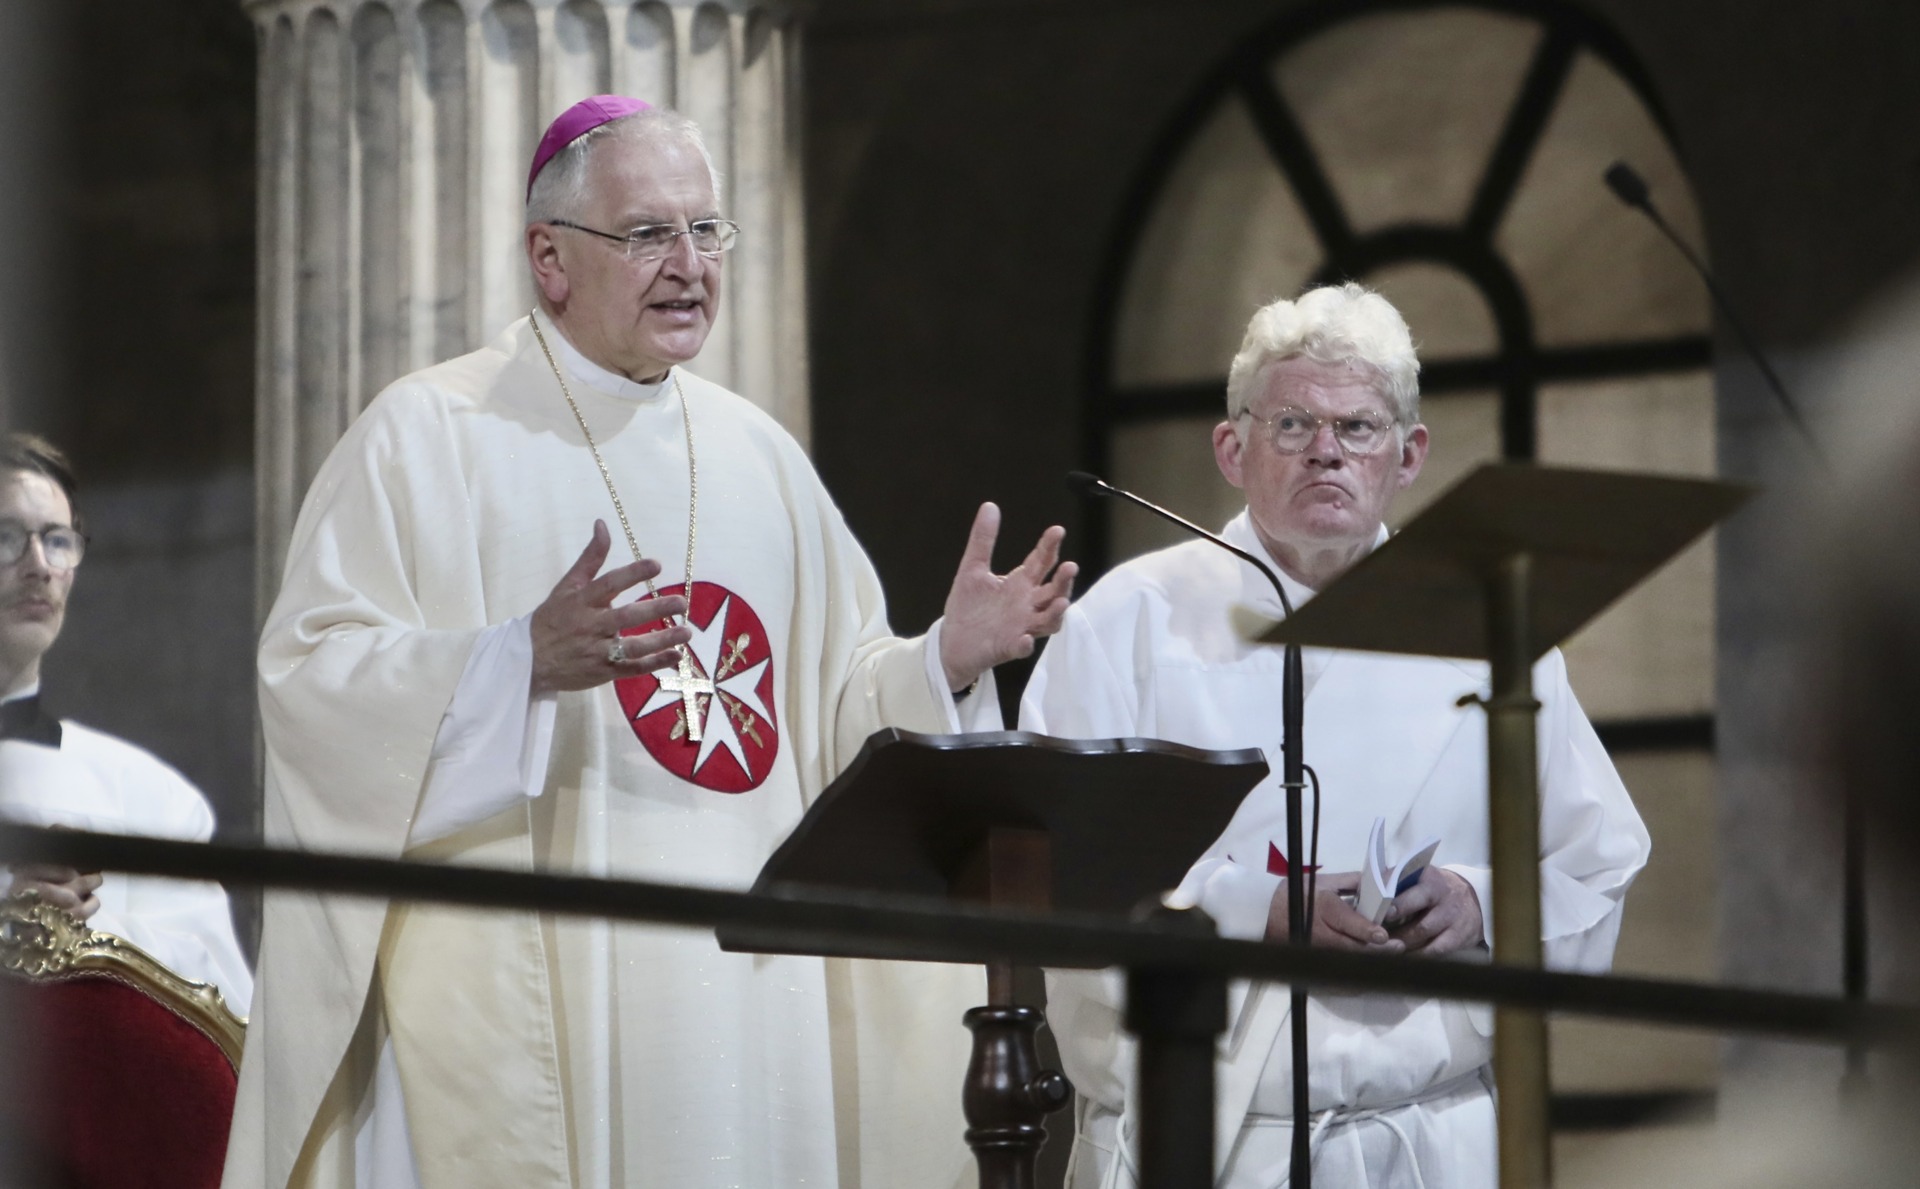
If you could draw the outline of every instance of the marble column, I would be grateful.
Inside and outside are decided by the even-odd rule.
[[[257,456],[258,587],[262,615],[277,589],[293,520],[312,476],[346,425],[385,384],[404,373],[481,346],[534,304],[521,241],[526,171],[538,136],[555,113],[587,94],[617,92],[678,109],[701,123],[722,179],[722,204],[744,231],[728,260],[721,315],[693,370],[758,402],[806,442],[808,413],[795,27],[785,6],[658,0],[245,0],[260,33]]]

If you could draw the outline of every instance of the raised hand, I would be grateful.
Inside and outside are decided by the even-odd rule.
[[[645,558],[599,574],[610,552],[611,538],[604,521],[596,520],[588,546],[532,616],[531,631],[534,657],[531,690],[534,695],[592,688],[616,679],[673,666],[678,660],[678,648],[692,637],[685,624],[635,636],[621,636],[622,630],[665,618],[686,615],[687,599],[678,594],[643,599],[615,609],[611,604],[620,593],[661,573],[659,562]]]
[[[1001,521],[1000,509],[990,501],[980,506],[946,603],[941,634],[941,661],[950,690],[964,690],[995,665],[1032,654],[1037,639],[1058,632],[1064,620],[1077,563],[1058,561],[1065,530],[1059,526],[1048,527],[1022,563],[1004,576],[992,573],[991,560]]]

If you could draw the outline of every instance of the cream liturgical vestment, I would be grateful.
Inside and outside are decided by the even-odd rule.
[[[607,490],[526,319],[489,347],[398,381],[349,429],[314,481],[293,536],[284,584],[263,636],[259,673],[267,757],[267,835],[276,844],[744,889],[812,800],[881,726],[943,733],[961,727],[926,640],[891,636],[876,576],[795,441],[752,404],[679,368],[699,467],[692,698],[672,671],[529,703],[523,658],[508,729],[526,731],[522,773],[505,764],[500,781],[534,795],[506,795],[484,819],[422,828],[446,794],[434,782],[490,741],[471,724],[443,736],[505,626],[533,612],[577,557],[596,517],[615,527],[611,567],[629,560]],[[260,975],[225,1184],[363,1185],[393,1139],[367,1142],[367,1118],[402,1097],[415,1174],[426,1189],[588,1186],[949,1186],[969,1175],[957,1092],[970,1048],[960,1018],[985,992],[977,969],[722,953],[708,932],[277,893],[267,897]],[[659,590],[679,591],[689,503],[687,441],[674,385],[599,384],[569,348],[569,383],[647,555],[665,560]],[[387,1045],[402,1094],[384,1087]]]
[[[1271,586],[1253,568],[1212,545],[1192,542],[1117,567],[1075,604],[1036,668],[1022,703],[1021,728],[1067,737],[1145,736],[1211,749],[1262,747],[1274,773],[1246,797],[1227,829],[1191,870],[1171,902],[1205,907],[1226,935],[1258,940],[1285,867],[1284,789],[1279,788],[1283,651],[1243,641],[1232,627],[1236,604],[1281,617]],[[1304,652],[1304,755],[1322,787],[1319,862],[1327,872],[1359,870],[1373,820],[1384,816],[1389,853],[1396,858],[1431,836],[1442,840],[1435,861],[1472,884],[1492,937],[1484,713],[1457,700],[1488,687],[1485,664],[1307,648]],[[1489,1189],[1496,1183],[1489,1011],[1431,1001],[1332,995],[1309,999],[1310,1069],[1317,1185]],[[1649,837],[1569,685],[1557,650],[1538,662],[1543,915],[1547,962],[1554,967],[1600,972],[1610,964],[1625,890],[1647,858]],[[1287,988],[1237,984],[1219,1054],[1216,1154],[1223,1189],[1273,1189],[1289,1179],[1291,1088]],[[1122,1026],[1124,998],[1114,973],[1051,972],[1048,1014],[1080,1103],[1071,1189],[1133,1184],[1133,1046]],[[1227,539],[1273,564],[1242,513],[1223,530]],[[1296,607],[1313,593],[1281,575]]]

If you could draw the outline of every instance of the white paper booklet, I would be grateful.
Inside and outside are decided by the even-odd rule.
[[[1388,859],[1384,818],[1376,818],[1369,837],[1356,902],[1356,910],[1375,924],[1383,923],[1392,909],[1395,897],[1413,886],[1432,859],[1440,843],[1437,837],[1424,841],[1397,862],[1390,864]]]

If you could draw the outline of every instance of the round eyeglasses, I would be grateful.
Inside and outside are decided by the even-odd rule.
[[[1350,456],[1366,456],[1377,452],[1393,434],[1396,421],[1392,418],[1370,413],[1355,413],[1324,419],[1299,408],[1286,407],[1267,417],[1261,417],[1246,409],[1242,414],[1264,427],[1270,444],[1278,452],[1291,455],[1305,452],[1315,440],[1322,425],[1330,426],[1336,441],[1344,453]]]
[[[736,223],[723,219],[701,219],[681,228],[671,224],[655,224],[636,227],[623,234],[609,233],[564,220],[552,220],[551,225],[575,230],[623,245],[628,259],[635,262],[646,262],[662,258],[673,252],[679,239],[684,236],[697,254],[708,257],[717,257],[732,247],[737,239],[740,229]]]
[[[77,567],[84,556],[87,537],[72,527],[52,526],[36,530],[16,521],[0,520],[0,565],[12,565],[24,556],[29,542],[36,537],[40,540],[42,553],[48,567],[59,570],[68,570]]]

